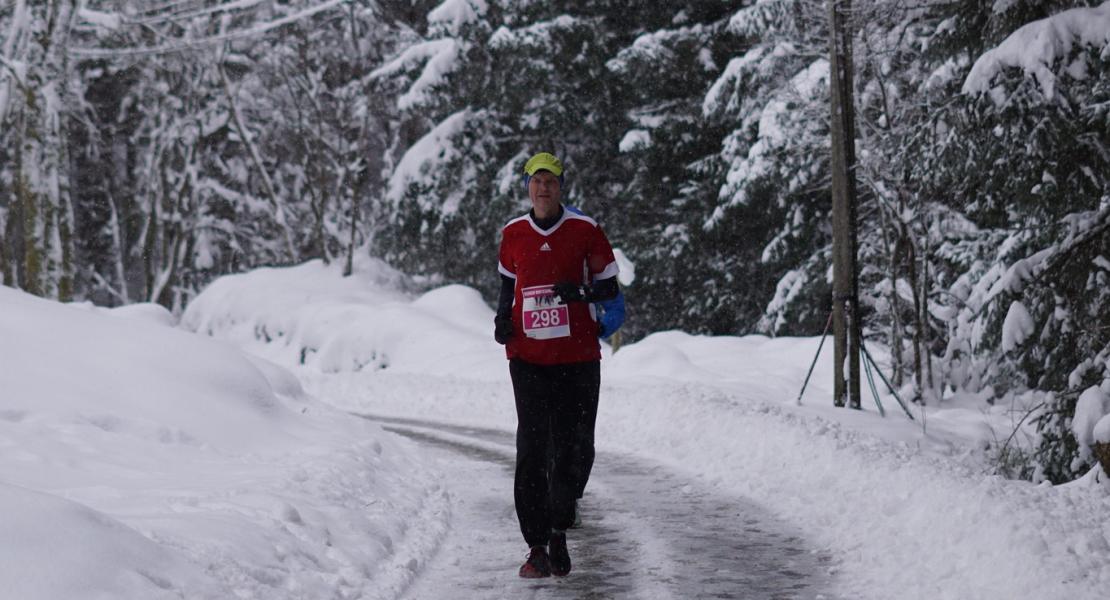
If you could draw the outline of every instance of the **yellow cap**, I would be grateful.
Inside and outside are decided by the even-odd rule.
[[[546,170],[557,176],[563,175],[563,166],[559,159],[550,153],[542,152],[531,157],[525,165],[524,170],[528,176],[533,176],[537,171]]]

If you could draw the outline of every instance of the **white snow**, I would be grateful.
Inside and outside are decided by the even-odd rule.
[[[283,269],[263,269],[217,280],[186,308],[179,330],[166,324],[166,314],[147,306],[114,311],[52,303],[0,287],[0,508],[11,517],[0,526],[5,592],[20,598],[397,598],[432,554],[452,520],[450,498],[417,448],[340,409],[513,431],[515,417],[503,349],[492,341],[492,311],[472,288],[449,286],[416,295],[404,275],[363,256],[350,278],[318,261]],[[807,545],[832,557],[839,598],[1099,600],[1110,585],[1110,485],[1091,476],[1062,487],[992,477],[985,445],[1009,434],[1015,408],[966,398],[913,409],[913,422],[884,394],[887,418],[880,417],[868,395],[862,410],[834,408],[831,399],[831,347],[827,343],[799,406],[796,401],[819,338],[708,337],[667,330],[604,355],[598,450],[633,454],[697,478],[717,491],[755,501],[804,532]],[[1107,427],[1105,417],[1092,425],[1096,436]]]
[[[80,19],[86,22],[108,30],[115,30],[120,27],[121,19],[120,15],[115,13],[94,10],[86,7],[83,7],[78,10],[77,14]]]
[[[607,68],[617,73],[626,73],[632,70],[630,63],[637,62],[653,65],[661,65],[673,60],[675,53],[672,47],[683,42],[694,41],[704,43],[707,30],[703,24],[697,24],[692,26],[682,27],[672,30],[660,30],[640,34],[631,45],[620,50],[617,55],[606,63]],[[700,58],[704,67],[710,70],[710,66],[705,64],[707,58],[703,53]]]
[[[994,77],[1006,68],[1021,68],[1025,73],[1035,77],[1047,99],[1053,98],[1057,84],[1057,77],[1053,70],[1056,62],[1067,57],[1078,47],[1090,47],[1099,51],[1103,61],[1110,57],[1110,1],[1093,8],[1074,8],[1025,25],[1006,38],[1001,44],[980,56],[973,66],[963,86],[963,93],[986,93],[991,91]],[[1084,75],[1086,70],[1070,65],[1065,67],[1073,77]],[[991,95],[999,104],[1006,99],[998,95]]]
[[[1034,330],[1035,325],[1028,311],[1020,301],[1014,301],[1010,305],[1003,324],[1002,335],[1002,348],[1004,352],[1011,352],[1020,346]]]
[[[348,3],[350,0],[323,0],[302,9],[287,13],[283,12],[276,18],[254,21],[247,18],[241,28],[228,28],[221,33],[197,38],[187,35],[182,38],[151,46],[126,48],[110,47],[93,47],[72,45],[67,48],[67,53],[72,56],[79,56],[87,58],[115,58],[131,56],[174,53],[205,46],[209,47],[235,40],[248,39],[331,10]],[[261,3],[256,0],[243,0],[239,2],[227,2],[192,12],[189,16],[198,16],[215,13],[235,8],[252,6]],[[166,3],[162,8],[176,7],[176,3]],[[105,21],[111,18],[101,15],[100,21]]]
[[[387,193],[387,198],[395,203],[401,202],[409,185],[427,181],[438,169],[447,168],[450,163],[458,158],[463,150],[457,147],[453,140],[468,124],[473,114],[470,109],[464,109],[447,117],[408,149],[403,156],[390,177]],[[452,196],[444,200],[441,210],[444,215],[453,214],[457,208],[459,200],[465,190],[457,190]]]
[[[392,597],[410,581],[414,570],[397,568],[425,554],[446,522],[445,501],[428,474],[375,427],[356,421],[306,395],[297,380],[286,370],[222,342],[157,323],[156,312],[142,308],[110,312],[49,302],[0,286],[0,482],[2,593],[6,598],[249,598]],[[412,515],[422,516],[421,528],[411,526]]]
[[[1055,251],[1057,247],[1051,246],[1026,258],[1018,260],[1005,271],[991,287],[987,294],[987,301],[1004,291],[1019,293],[1024,289],[1025,283],[1038,274],[1043,267],[1046,261]]]
[[[760,322],[760,329],[766,331],[775,331],[785,323],[786,317],[784,310],[794,298],[805,290],[805,286],[808,280],[804,271],[800,269],[795,269],[784,274],[777,283],[775,293],[764,310],[764,316]]]
[[[386,64],[370,73],[369,78],[390,77],[415,68],[419,65],[423,65],[420,74],[411,84],[406,92],[399,96],[397,105],[400,110],[408,110],[419,107],[432,99],[434,90],[442,84],[446,77],[459,67],[459,56],[464,47],[458,40],[451,38],[442,38],[419,43],[408,47],[398,56]]]
[[[509,48],[521,53],[532,48],[539,53],[546,53],[552,45],[552,36],[562,31],[571,30],[584,23],[585,19],[563,14],[551,20],[537,22],[521,28],[511,29],[503,25],[492,33],[487,43],[488,48],[495,51]]]
[[[1100,420],[1110,412],[1110,397],[1103,393],[1098,386],[1090,386],[1078,398],[1071,428],[1077,442],[1081,447],[1081,453],[1084,449],[1089,453],[1091,444],[1096,440],[1095,429]]]
[[[829,75],[829,62],[823,58],[814,61],[807,67],[794,75],[783,93],[766,103],[759,115],[757,136],[743,157],[731,163],[718,195],[724,202],[717,207],[705,224],[705,229],[710,229],[723,218],[726,208],[746,204],[749,200],[747,186],[749,182],[756,181],[774,171],[778,161],[777,156],[791,142],[786,133],[797,129],[788,125],[804,118],[793,107],[798,96],[807,98],[819,95],[826,86]],[[703,110],[709,110],[711,105],[719,102],[712,89]]]
[[[1110,413],[1102,417],[1096,424],[1093,430],[1093,440],[1096,442],[1106,444],[1110,444]]]
[[[455,36],[459,34],[463,27],[479,21],[481,16],[485,14],[488,7],[485,0],[446,0],[427,14],[427,18],[430,28],[439,28],[449,35]]]
[[[710,116],[722,110],[722,104],[731,101],[735,103],[736,95],[731,93],[729,99],[723,99],[726,88],[734,88],[740,71],[753,61],[750,57],[754,56],[762,57],[763,47],[757,47],[743,56],[732,58],[707,92],[703,102],[702,112],[704,116]],[[729,106],[735,110],[734,104]]]
[[[652,144],[651,135],[649,131],[642,129],[633,129],[626,132],[619,144],[618,148],[622,153],[626,153],[650,147]]]
[[[635,265],[620,248],[614,248],[614,253],[618,267],[618,282],[623,286],[627,287],[632,285],[635,280]]]
[[[756,105],[761,105],[747,94],[750,81],[765,79],[778,74],[777,70],[783,67],[779,59],[796,54],[798,49],[789,42],[776,41],[770,45],[755,45],[741,56],[732,58],[707,92],[702,105],[702,116],[709,117],[723,112],[731,115],[738,112],[742,103],[747,102]]]

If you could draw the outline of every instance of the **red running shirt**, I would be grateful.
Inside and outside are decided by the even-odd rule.
[[[593,219],[564,210],[561,219],[548,231],[541,230],[528,215],[509,221],[502,230],[498,269],[500,273],[515,280],[512,339],[506,344],[507,357],[544,365],[574,363],[601,359],[597,321],[591,304],[586,302],[561,303],[553,298],[552,287],[558,282],[587,283],[616,276],[619,271],[612,248],[602,229]]]

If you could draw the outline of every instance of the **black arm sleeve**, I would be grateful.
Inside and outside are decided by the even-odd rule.
[[[619,291],[618,281],[616,276],[596,281],[586,287],[585,301],[593,303],[610,300],[616,297]]]
[[[501,276],[501,286],[498,299],[497,310],[497,318],[511,318],[511,313],[515,290],[515,280],[502,274]]]

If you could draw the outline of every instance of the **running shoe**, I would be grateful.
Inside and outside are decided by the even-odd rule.
[[[551,537],[549,542],[550,556],[550,573],[556,576],[566,576],[571,570],[571,561],[567,547],[566,532],[554,532]]]
[[[519,576],[523,578],[543,578],[551,576],[552,572],[552,565],[546,549],[542,546],[533,546],[530,551],[526,561],[520,568],[519,572]]]

